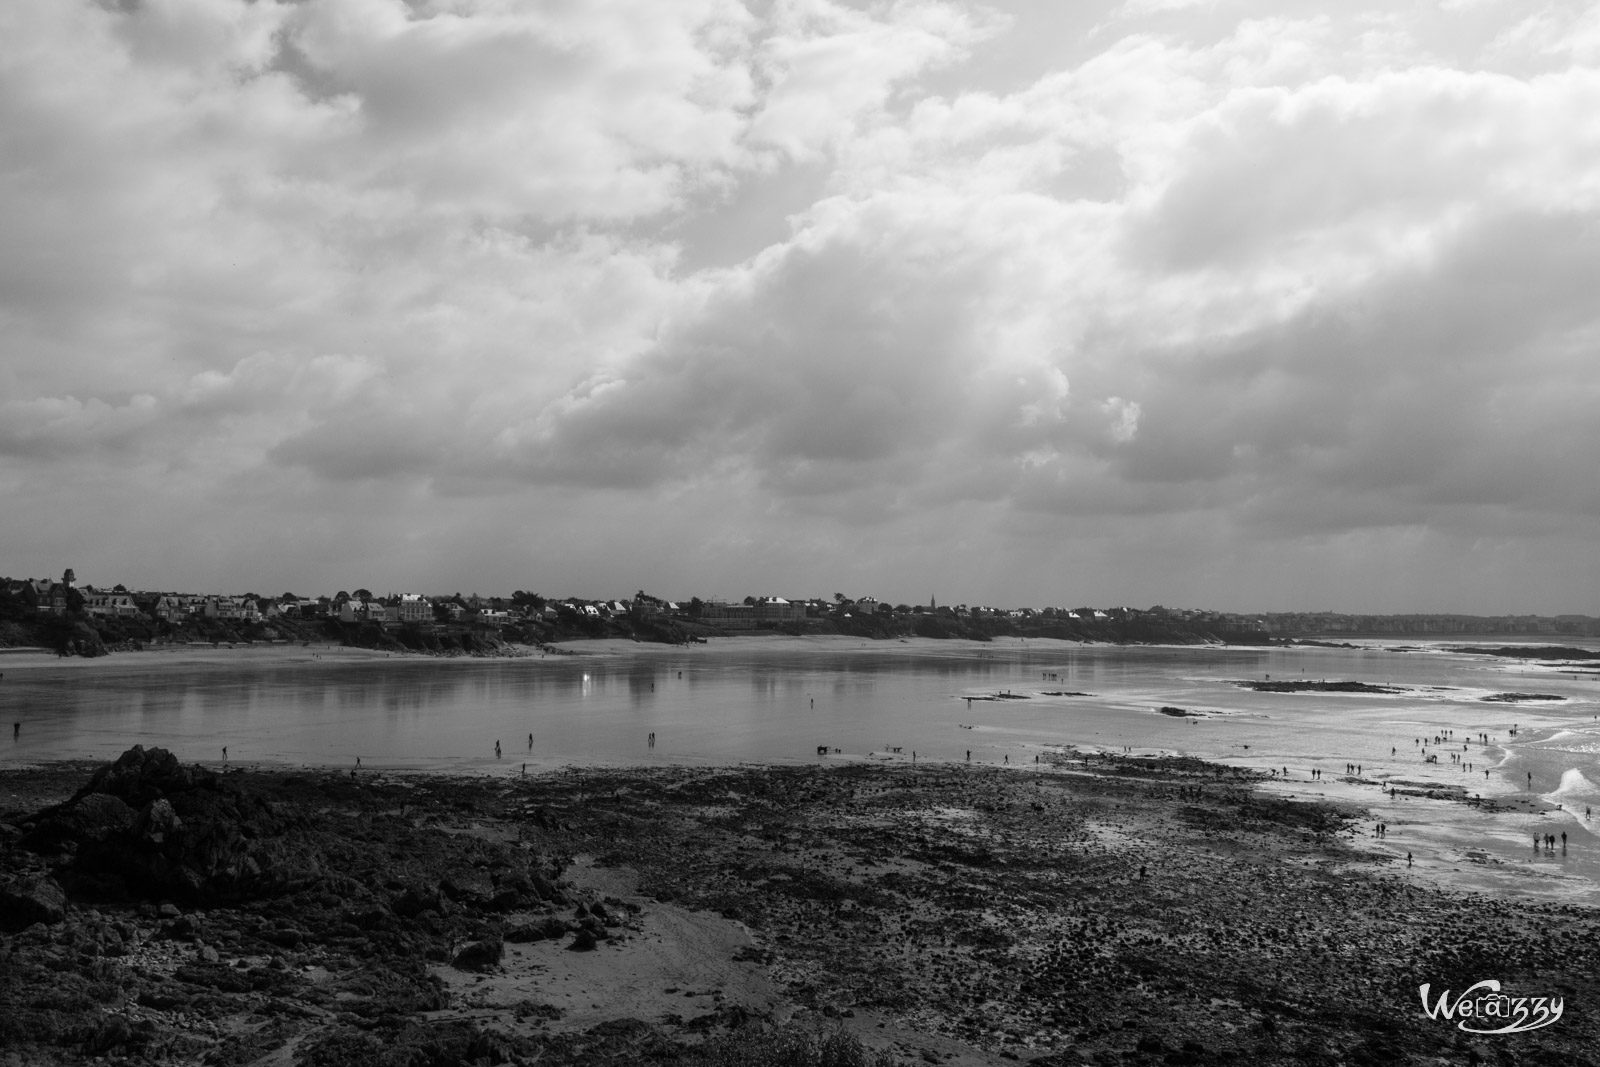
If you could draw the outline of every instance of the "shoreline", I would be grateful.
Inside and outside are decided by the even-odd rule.
[[[1399,863],[1415,857],[1414,877],[1446,891],[1480,892],[1525,900],[1568,903],[1600,908],[1600,879],[1568,868],[1566,851],[1556,858],[1535,852],[1531,865],[1522,846],[1523,826],[1510,827],[1511,819],[1549,819],[1560,807],[1506,784],[1489,798],[1498,805],[1487,813],[1443,783],[1394,780],[1401,796],[1389,798],[1378,780],[1342,776],[1316,781],[1273,778],[1254,760],[1211,759],[1170,750],[1117,753],[1091,748],[1046,751],[1042,763],[991,764],[932,757],[912,761],[903,754],[878,753],[831,755],[821,764],[814,759],[691,762],[681,758],[605,762],[513,757],[505,770],[483,770],[478,763],[455,770],[395,762],[367,761],[358,770],[340,765],[259,761],[192,760],[192,764],[228,780],[238,776],[323,777],[360,785],[526,789],[530,784],[555,779],[577,782],[614,776],[731,775],[802,772],[999,774],[1042,783],[1063,777],[1104,775],[1106,766],[1142,768],[1195,764],[1234,778],[1235,785],[1261,798],[1362,816],[1364,821],[1351,832],[1374,854]],[[35,775],[48,779],[84,778],[107,761],[80,758],[0,765],[0,791],[8,777]],[[1571,822],[1555,819],[1544,829],[1573,831],[1572,856],[1586,855],[1600,839],[1595,827],[1577,822],[1573,812],[1562,812]],[[1380,840],[1370,828],[1381,820],[1389,830]]]
[[[1258,790],[1296,799],[1359,804],[1393,827],[1389,838],[1375,847],[1403,859],[1406,851],[1431,858],[1427,870],[1442,883],[1548,898],[1600,902],[1600,833],[1544,794],[1517,789],[1525,745],[1535,745],[1563,726],[1555,709],[1537,705],[1490,712],[1527,718],[1520,739],[1485,748],[1481,756],[1495,775],[1475,785],[1446,765],[1416,764],[1404,752],[1397,760],[1369,761],[1366,778],[1337,773],[1336,751],[1267,754],[1231,751],[1224,733],[1237,718],[1206,708],[1199,740],[1175,746],[1136,744],[1138,754],[1192,755],[1227,766],[1263,771],[1287,763],[1295,766],[1293,780],[1260,779]],[[567,656],[550,656],[550,662],[731,662],[743,656],[810,648],[822,653],[968,657],[990,653],[1005,658],[1026,651],[1047,658],[1084,647],[1077,642],[1020,638],[986,642],[921,638],[883,642],[857,637],[768,635],[719,639],[708,645],[672,646],[613,639],[580,643]],[[166,670],[335,669],[356,665],[407,671],[434,663],[447,675],[454,670],[443,661],[504,662],[503,657],[401,655],[341,646],[274,645],[232,649],[188,646],[71,662],[62,675],[82,677],[104,668],[135,675],[157,675]],[[698,757],[682,746],[642,755],[574,759],[571,755],[523,756],[514,743],[504,763],[481,755],[387,759],[368,753],[362,770],[400,776],[444,774],[469,780],[515,783],[525,762],[530,775],[577,771],[584,773],[646,773],[659,768],[803,768],[817,764],[808,751],[741,761],[713,755]],[[232,765],[212,758],[199,761],[215,771],[249,768],[266,773],[348,772],[345,759],[241,759],[252,747],[235,742]],[[1012,748],[1011,772],[1030,773],[1029,754],[1113,749],[1082,734],[1078,740],[1006,743],[1005,735],[981,726],[974,738],[999,738],[987,745]],[[901,752],[860,750],[828,755],[826,763],[888,768],[909,764],[910,744]],[[1573,833],[1572,852],[1551,856],[1528,848],[1529,834],[1546,829]],[[16,680],[44,680],[64,662],[46,653],[16,671]],[[919,765],[946,768],[962,766],[947,744],[942,760],[924,749]],[[45,769],[53,759],[0,760],[0,767]],[[1160,711],[1139,703],[1128,705],[1129,722]],[[1483,794],[1483,809],[1461,798],[1475,791]],[[1381,792],[1388,784],[1398,785],[1402,797],[1392,799]],[[1309,781],[1307,767],[1326,768],[1321,780]],[[1191,654],[1204,652],[1191,646],[1173,646]],[[1426,731],[1420,724],[1396,732]],[[1168,646],[1148,646],[1153,654]],[[946,713],[934,711],[934,724]]]

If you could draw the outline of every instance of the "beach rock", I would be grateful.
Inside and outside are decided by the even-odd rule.
[[[494,893],[488,904],[491,909],[497,911],[511,911],[530,901],[542,899],[536,888],[532,877],[529,873],[521,871],[511,871],[494,878]]]
[[[35,923],[55,924],[64,921],[67,896],[61,886],[50,876],[39,874],[32,874],[0,883],[0,928],[12,932],[19,931]]]
[[[513,925],[504,935],[505,940],[515,943],[526,943],[543,940],[552,940],[561,938],[571,929],[567,922],[555,916],[547,916],[541,920]]]
[[[591,928],[583,927],[577,931],[573,941],[566,947],[570,951],[592,951],[598,946],[598,940]]]
[[[479,908],[488,907],[495,895],[495,888],[489,879],[474,871],[452,873],[440,883],[440,891],[453,902],[469,908]]]
[[[92,1056],[101,1056],[128,1043],[134,1036],[132,1027],[125,1017],[113,1015],[106,1018],[97,1025],[84,1044],[84,1052]]]
[[[193,903],[240,900],[280,895],[310,886],[324,875],[321,857],[306,838],[285,836],[293,824],[262,799],[250,797],[205,768],[181,765],[169,751],[135,746],[113,762],[101,767],[69,801],[40,813],[25,843],[36,851],[68,851],[73,857],[63,873],[69,891],[95,897],[137,896]]]
[[[390,907],[395,914],[405,918],[415,918],[427,910],[442,914],[445,909],[441,894],[437,888],[429,886],[410,886],[392,900]]]
[[[158,848],[165,844],[168,837],[178,834],[183,828],[183,822],[178,816],[170,801],[164,798],[158,798],[147,804],[137,815],[131,828],[133,835],[143,843]]]
[[[532,893],[542,902],[559,900],[560,892],[547,878],[535,871],[529,871],[528,876]]]
[[[98,842],[130,830],[136,816],[135,810],[119,797],[106,794],[92,794],[75,798],[64,805],[41,814],[23,840],[24,847],[40,853],[59,851],[64,844],[87,841]]]
[[[216,788],[218,775],[204,768],[192,765],[185,768],[170,751],[160,748],[145,749],[140,745],[134,745],[115,761],[100,768],[74,797],[74,801],[97,793],[118,797],[133,807],[141,807],[157,799],[202,788]]]
[[[455,968],[466,971],[481,971],[488,970],[499,964],[503,956],[504,948],[502,938],[491,938],[468,943],[457,951],[451,961]]]
[[[261,931],[259,935],[264,942],[282,948],[296,949],[305,942],[306,936],[304,932],[291,926],[284,926]]]

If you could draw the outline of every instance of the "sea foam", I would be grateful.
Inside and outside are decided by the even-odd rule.
[[[1563,773],[1561,781],[1556,790],[1544,796],[1544,800],[1551,803],[1559,803],[1570,807],[1575,804],[1591,805],[1600,803],[1600,789],[1579,768],[1570,768]]]

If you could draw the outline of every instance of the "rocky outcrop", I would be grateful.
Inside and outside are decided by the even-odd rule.
[[[248,797],[212,771],[193,765],[185,766],[165,749],[134,746],[112,763],[100,768],[70,801],[39,813],[22,839],[23,846],[41,854],[65,856],[60,870],[71,891],[98,898],[140,897],[203,904],[281,895],[315,883],[325,868],[314,846],[284,833],[294,824],[261,798]]]

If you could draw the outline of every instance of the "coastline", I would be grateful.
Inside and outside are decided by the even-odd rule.
[[[1538,704],[1519,709],[1528,722],[1516,745],[1485,750],[1494,776],[1470,787],[1449,768],[1401,761],[1369,763],[1366,777],[1336,774],[1329,750],[1317,755],[1230,751],[1226,741],[1230,718],[1209,708],[1190,744],[1134,745],[1135,753],[1189,755],[1260,772],[1284,762],[1294,764],[1294,781],[1262,778],[1259,790],[1286,798],[1360,805],[1390,826],[1390,834],[1372,848],[1403,860],[1407,851],[1427,861],[1422,875],[1444,885],[1587,903],[1600,903],[1600,834],[1543,794],[1516,789],[1505,766],[1527,745],[1560,728],[1561,716]],[[51,654],[15,654],[0,661],[17,681],[109,672],[149,676],[171,670],[201,672],[286,667],[298,672],[372,666],[407,672],[427,663],[452,678],[454,665],[503,663],[508,657],[406,655],[334,645],[295,645],[223,647],[189,645],[120,653],[95,659],[61,659]],[[911,638],[886,641],[840,635],[723,637],[704,645],[672,646],[616,639],[573,642],[549,660],[574,664],[736,662],[744,657],[808,649],[827,654],[969,658],[1035,652],[1044,657],[1085,649],[1081,643],[1056,639],[1008,638],[987,642],[952,639]],[[661,754],[581,759],[530,754],[525,765],[532,774],[568,771],[624,772],[665,766],[711,768],[728,761],[679,748],[663,749]],[[508,764],[482,756],[432,757],[431,768],[366,752],[365,768],[399,775],[445,773],[468,779],[511,781],[524,763],[520,752]],[[319,762],[304,758],[250,758],[251,745],[234,744],[235,765],[271,772],[315,773],[356,762],[353,755]],[[1029,751],[1044,756],[1061,751],[1061,744],[1010,742],[981,724],[971,738],[992,747],[996,765],[1001,747],[1013,747],[1014,770],[1024,770]],[[908,762],[911,745],[901,754],[864,750],[831,756],[827,762],[893,766]],[[1527,848],[1530,832],[1571,832],[1573,851],[1550,855]],[[768,757],[746,764],[779,768],[812,766],[808,748],[790,757]],[[1496,814],[1463,802],[1455,793],[1465,787],[1479,791]],[[49,766],[37,749],[32,756],[3,764],[15,768]],[[1013,713],[996,704],[988,718],[1002,728]],[[931,757],[924,748],[923,765],[958,766],[953,757]],[[1155,712],[1139,703],[1127,705],[1128,722]],[[1084,734],[1075,747],[1112,751]],[[1196,646],[1170,646],[1188,655],[1205,657],[1207,649]],[[1306,766],[1328,767],[1321,779],[1309,781]],[[540,649],[527,647],[517,659],[540,660]],[[1398,798],[1384,795],[1389,783],[1401,790]],[[220,770],[225,765],[213,758],[201,762]],[[937,711],[928,727],[942,729]]]
[[[43,1028],[30,1063],[75,1063],[122,1050],[156,1063],[326,1063],[379,1048],[458,1047],[460,1064],[493,1047],[509,1062],[697,1065],[698,1048],[763,1025],[813,1035],[839,1031],[904,1063],[1112,1062],[1298,1063],[1332,1054],[1388,1063],[1456,1062],[1470,1049],[1492,1061],[1502,1039],[1475,1037],[1420,1012],[1417,986],[1457,989],[1489,977],[1531,996],[1562,991],[1575,1009],[1600,995],[1600,914],[1588,908],[1446,889],[1371,844],[1352,806],[1279,800],[1243,771],[1193,760],[1099,758],[1042,773],[1003,768],[859,763],[826,767],[578,769],[516,781],[431,775],[235,772],[220,777],[223,789],[266,798],[286,820],[279,857],[314,847],[321,874],[302,887],[253,901],[73,898],[60,921],[6,934],[10,981],[32,982],[25,1022]],[[83,784],[83,766],[0,772],[0,821],[12,846],[39,807]],[[1556,1026],[1518,1038],[1518,1049],[1569,1061],[1600,1038],[1594,1012],[1574,1010]],[[36,1006],[67,996],[79,968],[118,976],[97,997],[47,1024]],[[462,948],[497,943],[492,962],[461,965]],[[591,951],[570,947],[595,914],[602,935]],[[99,945],[59,970],[61,945]],[[296,824],[298,810],[319,811],[316,823]],[[7,847],[8,866],[35,855]]]
[[[609,659],[677,657],[780,650],[810,647],[835,651],[859,650],[890,654],[931,654],[970,655],[975,653],[1035,649],[1072,649],[1122,647],[1195,650],[1254,646],[1157,644],[1119,645],[1115,643],[1039,637],[997,637],[990,640],[915,637],[875,638],[833,634],[799,635],[776,634],[740,635],[711,637],[705,644],[670,644],[619,638],[575,639],[548,646],[510,644],[507,652],[448,655],[378,650],[332,643],[262,642],[217,646],[199,643],[154,645],[140,650],[118,650],[99,657],[61,656],[44,649],[0,650],[0,673],[9,669],[101,669],[150,662],[190,665],[281,662],[299,664],[375,661],[443,663],[572,656]]]

